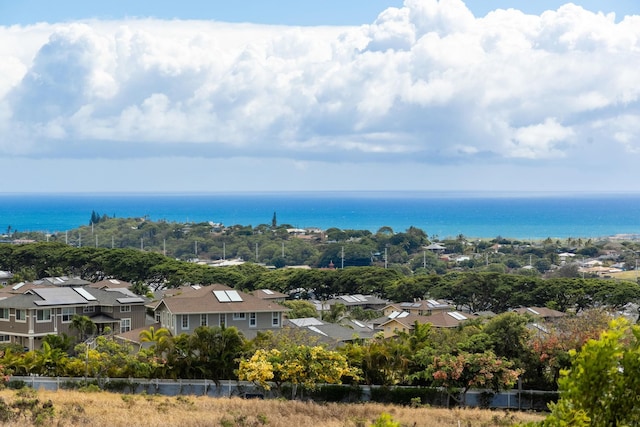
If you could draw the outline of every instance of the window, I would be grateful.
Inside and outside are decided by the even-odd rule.
[[[130,331],[131,329],[131,319],[129,318],[122,318],[124,319],[120,319],[120,333],[124,333]]]
[[[181,317],[181,328],[184,330],[188,330],[189,328],[189,316],[185,314],[184,313]]]
[[[129,305],[122,305],[124,306],[120,306],[120,312],[131,312],[131,306]]]
[[[25,322],[26,320],[26,310],[22,309],[17,309],[15,315],[15,317],[16,321]]]
[[[83,309],[83,313],[93,313],[95,311],[95,307],[93,306],[84,306]]]
[[[246,318],[246,314],[244,313],[233,313],[233,320],[245,320]]]
[[[7,308],[1,308],[0,311],[0,320],[9,320],[9,309]]]
[[[208,326],[208,318],[207,314],[204,314],[204,313],[200,315],[200,326]]]
[[[51,320],[51,309],[42,309],[40,310],[36,310],[36,321],[39,322],[50,322]]]
[[[219,314],[219,326],[222,327],[226,327],[226,314]]]
[[[254,312],[255,313],[250,313],[249,322],[249,326],[252,327],[256,327],[257,321],[256,313]]]
[[[70,323],[75,313],[75,309],[73,308],[62,308],[61,311],[61,321],[64,323]]]
[[[106,313],[113,313],[113,306],[101,306],[101,312]]]
[[[10,336],[8,335],[0,335],[0,342],[10,342]]]
[[[272,315],[272,326],[279,326],[280,322],[280,316],[278,312],[273,312]]]

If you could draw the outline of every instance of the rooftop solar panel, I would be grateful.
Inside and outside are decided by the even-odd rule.
[[[80,304],[86,304],[87,300],[70,288],[62,288],[57,287],[53,288],[43,288],[33,289],[32,292],[41,297],[43,301],[34,302],[38,305],[57,305]]]
[[[74,292],[75,291],[88,301],[95,301],[98,299],[95,297],[86,290],[83,288],[73,288]]]
[[[123,304],[125,304],[140,303],[145,301],[141,298],[137,297],[128,297],[124,298],[117,298],[117,302]]]
[[[213,292],[219,302],[230,302],[231,300],[225,291],[221,290],[214,290]]]
[[[243,300],[242,298],[237,291],[233,290],[230,290],[226,291],[226,293],[229,298],[232,302],[242,302]]]

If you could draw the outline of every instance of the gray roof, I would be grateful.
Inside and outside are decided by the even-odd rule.
[[[71,307],[82,306],[119,306],[126,305],[145,304],[148,300],[140,296],[132,297],[125,293],[114,291],[108,291],[87,287],[49,287],[31,289],[27,293],[0,299],[0,308],[36,309],[37,308],[67,306]]]
[[[374,335],[375,331],[363,324],[360,325],[356,324],[347,326],[339,324],[329,323],[316,318],[301,318],[285,320],[283,326],[303,329],[311,333],[320,337],[323,341],[338,342],[350,341],[354,339],[366,339],[370,338]]]

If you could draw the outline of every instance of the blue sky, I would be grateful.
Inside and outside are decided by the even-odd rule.
[[[242,0],[233,2],[211,1],[0,1],[0,154],[6,179],[0,181],[0,192],[228,191],[355,190],[638,191],[640,143],[640,6],[637,1],[603,1],[363,0],[310,2]]]

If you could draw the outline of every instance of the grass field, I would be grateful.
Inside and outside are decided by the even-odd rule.
[[[617,279],[624,280],[634,281],[634,283],[639,276],[640,278],[639,272],[637,271],[632,270],[630,271],[626,271],[615,273],[611,273],[610,276]]]
[[[393,406],[373,403],[351,404],[321,404],[310,402],[275,400],[249,400],[237,398],[219,398],[188,396],[131,395],[102,392],[56,391],[29,391],[1,390],[0,395],[0,424],[7,426],[29,426],[33,425],[56,426],[173,426],[188,427],[192,426],[251,427],[265,426],[276,427],[369,427],[383,413],[390,414],[393,420],[409,427],[475,427],[508,426],[521,422],[541,420],[543,415],[532,413],[495,411],[476,409],[453,409]]]

